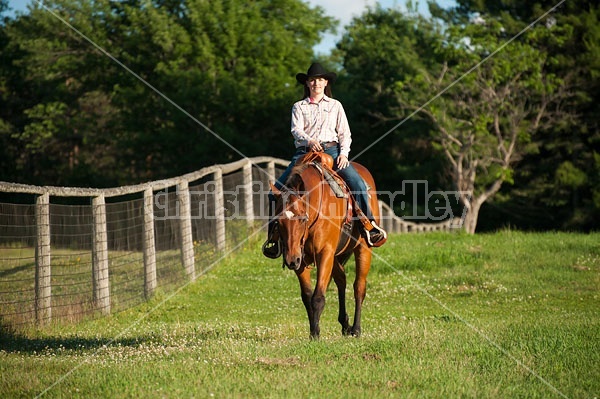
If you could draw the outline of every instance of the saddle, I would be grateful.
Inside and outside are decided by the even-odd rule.
[[[339,198],[347,198],[350,196],[350,192],[345,182],[333,169],[333,159],[330,155],[323,152],[309,152],[300,157],[296,162],[296,165],[308,164],[312,164],[319,169],[332,191]]]

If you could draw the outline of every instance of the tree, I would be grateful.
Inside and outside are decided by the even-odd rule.
[[[534,133],[568,119],[572,116],[562,108],[573,96],[571,76],[559,77],[552,72],[551,65],[557,60],[540,45],[551,40],[561,41],[570,34],[567,30],[543,26],[534,27],[521,38],[505,45],[510,38],[506,37],[501,21],[490,18],[479,23],[450,27],[447,31],[448,44],[442,49],[455,64],[451,66],[448,62],[437,77],[427,72],[417,76],[411,81],[402,82],[399,92],[402,106],[417,110],[434,124],[438,133],[437,140],[451,166],[451,175],[466,210],[465,231],[475,233],[481,205],[496,195],[505,182],[512,183],[516,166],[525,155],[539,151],[538,144],[533,141]],[[420,108],[428,98],[443,92],[442,96],[427,107]],[[401,92],[412,92],[411,100]]]
[[[569,34],[560,34],[557,39],[552,37],[540,38],[536,44],[551,61],[545,67],[546,71],[569,82],[569,90],[574,94],[561,107],[569,116],[536,131],[532,136],[532,141],[537,147],[537,151],[524,155],[514,175],[515,184],[501,188],[495,207],[488,207],[486,214],[491,218],[499,215],[509,223],[528,228],[549,228],[590,229],[597,225],[600,218],[600,202],[593,200],[600,197],[600,165],[597,160],[600,149],[600,127],[597,116],[600,111],[600,56],[600,9],[594,1],[565,2],[542,22],[553,32],[559,30]],[[477,0],[459,0],[456,8],[449,10],[437,10],[433,13],[451,23],[462,23],[477,15],[502,21],[505,37],[512,37],[541,15],[555,6],[556,2],[541,0],[530,2],[507,0],[500,2]]]
[[[334,25],[334,19],[324,16],[322,7],[312,8],[300,0],[255,1],[149,0],[109,1],[53,0],[44,4],[52,13],[37,5],[6,25],[10,63],[17,68],[20,79],[7,80],[10,94],[6,110],[11,129],[2,137],[16,149],[5,162],[9,167],[2,170],[3,179],[36,184],[89,185],[101,186],[130,183],[182,174],[207,165],[267,152],[273,138],[289,130],[289,109],[298,92],[293,86],[295,73],[307,64],[320,34]],[[105,50],[149,84],[145,84],[98,49]],[[87,38],[74,32],[51,13],[66,20]]]
[[[77,35],[51,13],[32,4],[28,14],[18,16],[7,24],[5,29],[8,39],[7,52],[13,71],[7,86],[9,101],[6,108],[12,128],[5,138],[15,150],[8,159],[10,167],[3,170],[3,179],[32,184],[75,185],[89,185],[92,178],[97,177],[96,184],[102,186],[114,179],[120,168],[114,166],[119,158],[111,136],[116,124],[117,110],[111,102],[113,75],[116,69],[109,59],[100,55],[87,41]],[[103,43],[110,34],[110,28],[114,23],[107,1],[82,4],[67,1],[54,4],[54,13],[65,18],[70,14],[72,23],[85,35],[98,43]],[[106,169],[98,174],[94,169]]]
[[[13,130],[14,116],[14,111],[11,106],[11,99],[13,94],[10,87],[15,84],[18,79],[19,73],[18,69],[12,64],[12,54],[9,48],[10,41],[6,31],[6,25],[10,20],[3,15],[9,8],[6,0],[0,0],[0,170],[4,171],[11,169],[14,159],[18,156],[18,152],[15,147],[10,138]]]
[[[417,204],[407,200],[403,206],[398,206],[403,201],[394,201],[395,212],[406,217],[422,215],[425,199],[423,193],[412,191],[413,185],[402,185],[407,180],[427,180],[430,189],[441,191],[447,186],[441,155],[432,145],[430,135],[432,127],[428,121],[414,118],[404,121],[406,115],[399,113],[395,86],[396,82],[403,81],[423,70],[430,70],[443,61],[431,50],[441,38],[433,24],[425,20],[414,11],[406,14],[394,9],[378,7],[369,8],[363,15],[354,19],[338,44],[336,54],[342,61],[344,69],[335,86],[335,93],[341,96],[348,115],[353,133],[352,157],[358,156],[357,160],[367,166],[375,176],[380,191],[398,192],[401,188],[407,198],[420,197]]]
[[[572,96],[569,79],[557,76],[548,68],[556,61],[540,44],[551,40],[562,41],[569,33],[557,27],[539,26],[528,32],[527,36],[502,47],[509,40],[501,21],[491,18],[479,23],[458,24],[441,27],[418,17],[408,18],[400,16],[394,11],[373,10],[354,21],[354,26],[349,29],[349,36],[342,40],[341,47],[346,53],[345,63],[349,71],[368,71],[359,78],[381,88],[374,96],[386,104],[381,109],[379,119],[401,121],[414,112],[431,126],[434,145],[445,157],[447,164],[446,169],[466,211],[465,230],[471,233],[475,232],[481,206],[495,195],[506,181],[512,184],[515,167],[524,155],[537,151],[536,143],[532,142],[532,133],[565,117],[561,105]],[[366,39],[384,31],[388,48],[377,47],[375,52],[362,54],[356,51]],[[380,77],[381,65],[393,65],[398,72],[385,73]],[[372,68],[354,68],[353,64],[365,62],[372,64]],[[402,63],[394,61],[401,57],[414,60]],[[397,51],[385,51],[394,46],[398,47]],[[480,65],[470,70],[484,59]]]

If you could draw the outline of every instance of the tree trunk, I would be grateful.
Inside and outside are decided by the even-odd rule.
[[[479,213],[481,206],[480,201],[472,201],[470,209],[466,213],[465,219],[463,225],[464,230],[469,234],[474,234],[476,229]]]

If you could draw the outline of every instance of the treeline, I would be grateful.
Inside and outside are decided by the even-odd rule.
[[[0,180],[40,185],[109,187],[180,175],[216,163],[225,163],[246,156],[270,155],[289,159],[294,149],[289,131],[291,105],[303,94],[294,77],[316,59],[340,75],[332,92],[344,103],[353,132],[352,155],[372,170],[381,190],[399,191],[404,180],[427,180],[430,192],[454,190],[466,194],[459,200],[469,210],[473,231],[507,226],[536,229],[591,229],[598,225],[600,210],[600,148],[599,110],[600,36],[599,7],[590,1],[565,2],[548,14],[555,2],[459,0],[455,8],[444,10],[431,3],[431,17],[374,6],[352,21],[332,54],[317,56],[312,50],[322,34],[336,28],[336,19],[300,0],[136,0],[110,1],[52,0],[41,6],[34,3],[26,13],[9,17],[6,0],[0,0]],[[415,215],[439,203],[440,197],[417,191],[419,203],[395,211]]]

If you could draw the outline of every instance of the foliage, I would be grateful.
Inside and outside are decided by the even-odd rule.
[[[562,85],[558,89],[570,93],[570,99],[560,104],[561,118],[533,132],[530,146],[535,146],[535,151],[525,154],[514,174],[515,186],[503,186],[496,204],[488,209],[487,216],[491,223],[497,218],[524,227],[546,228],[550,226],[560,226],[564,228],[594,228],[600,218],[600,210],[591,199],[598,190],[598,172],[594,158],[600,147],[600,131],[597,118],[598,108],[598,78],[600,35],[599,25],[600,9],[593,1],[563,2],[555,11],[541,21],[539,25],[547,27],[551,35],[537,36],[534,47],[547,56],[546,70]],[[446,12],[438,10],[438,15],[449,21],[464,21],[475,16],[486,15],[502,22],[508,37],[515,35],[537,18],[557,4],[549,1],[519,2],[510,0],[499,2],[462,0],[457,8]],[[560,170],[569,164],[584,174],[586,184],[567,187],[559,180]]]
[[[2,179],[28,183],[74,185],[115,185],[182,174],[208,165],[246,156],[282,151],[279,146],[271,144],[285,129],[290,106],[297,93],[293,85],[293,72],[305,67],[320,33],[333,27],[334,19],[323,16],[322,7],[311,8],[298,0],[259,1],[253,2],[192,0],[184,2],[137,0],[124,2],[102,1],[58,0],[32,6],[28,14],[9,22],[3,31],[7,36],[6,51],[12,62],[0,71],[0,76],[8,76],[2,118],[10,123],[2,124],[2,140],[7,143],[5,158],[16,161],[4,168]],[[80,34],[69,28],[59,17],[70,23]],[[135,73],[139,80],[122,66]]]
[[[414,14],[407,15],[395,10],[376,7],[358,17],[349,25],[337,48],[338,55],[343,61],[345,76],[341,85],[343,101],[347,108],[353,133],[353,156],[371,170],[376,178],[379,190],[398,191],[403,180],[427,180],[431,190],[442,190],[447,187],[445,167],[441,161],[439,149],[432,145],[430,138],[431,125],[428,121],[408,118],[406,114],[397,112],[397,99],[394,93],[410,76],[417,76],[420,70],[434,68],[443,61],[433,50],[440,36],[429,22]],[[403,209],[396,209],[397,214],[421,214],[415,203]],[[405,195],[419,197],[419,205],[423,205],[424,199],[421,193],[412,190],[409,184]]]
[[[544,24],[532,26],[519,34],[510,18],[482,13],[475,16],[462,6],[452,13],[433,8],[434,14],[445,18],[447,25],[436,25],[434,20],[426,20],[417,15],[405,15],[393,10],[371,9],[360,18],[356,18],[339,46],[344,55],[345,66],[356,86],[359,81],[368,92],[360,98],[375,98],[377,106],[366,106],[372,122],[400,121],[383,135],[392,137],[410,131],[410,119],[423,117],[425,130],[399,144],[420,149],[419,140],[431,138],[432,156],[446,158],[445,170],[454,190],[462,193],[462,201],[467,210],[466,228],[470,233],[475,231],[481,206],[495,196],[506,183],[515,184],[515,177],[521,178],[516,167],[527,157],[535,159],[549,143],[543,135],[548,130],[573,128],[579,116],[573,106],[578,98],[578,82],[574,71],[558,73],[557,66],[564,62],[564,55],[556,51],[575,39],[571,25],[553,24],[549,17]],[[413,157],[409,155],[395,162],[411,163]]]

